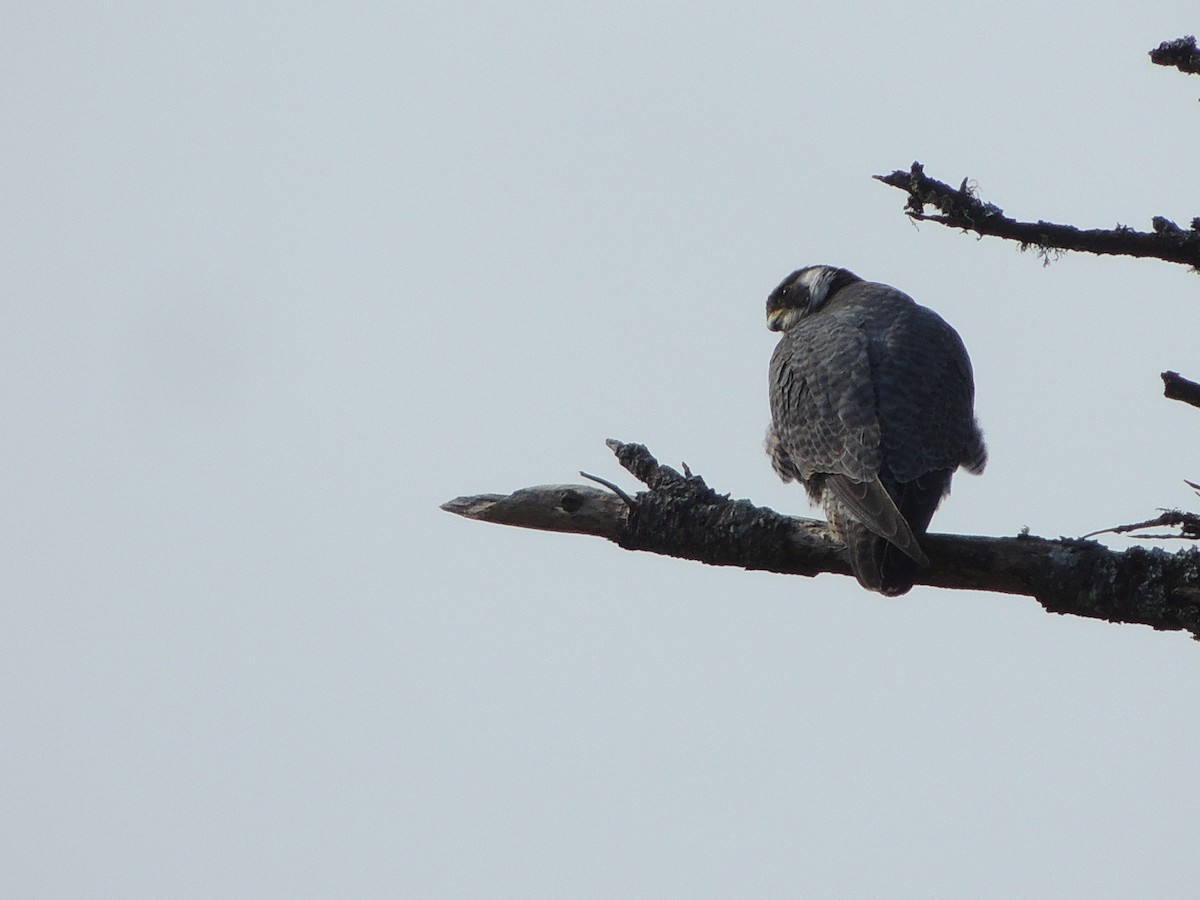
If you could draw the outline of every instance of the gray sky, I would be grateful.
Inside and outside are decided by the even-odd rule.
[[[1160,398],[1163,368],[1197,377],[1197,277],[1167,263],[1068,256],[1047,268],[1032,254],[904,219],[902,195],[869,179],[920,159],[935,178],[970,178],[1009,214],[1098,227],[1200,215],[1196,167],[1200,80],[1148,64],[1147,49],[1200,27],[1194,2],[1020,2],[1007,3],[545,4],[9,4],[0,14],[3,311],[0,390],[6,422],[0,651],[0,895],[16,897],[1193,897],[1199,877],[1200,646],[1181,635],[1047,615],[1030,599],[918,589],[896,601],[863,593],[850,578],[789,579],[624,552],[599,540],[477,525],[438,511],[444,499],[599,474],[633,488],[602,443],[607,436],[644,442],[666,463],[686,462],[716,489],[791,513],[809,514],[802,490],[777,481],[760,446],[767,419],[764,295],[794,267],[826,261],[902,288],[952,321],[972,351],[991,463],[984,478],[959,477],[933,528],[964,533],[1075,535],[1197,502],[1182,480],[1200,478],[1196,411]]]

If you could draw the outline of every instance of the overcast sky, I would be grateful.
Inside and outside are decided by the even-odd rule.
[[[802,490],[777,480],[760,446],[767,421],[765,295],[795,267],[830,262],[903,289],[950,320],[971,350],[991,464],[981,479],[961,474],[933,529],[971,534],[1072,536],[1200,503],[1182,479],[1200,480],[1200,414],[1161,397],[1160,370],[1199,377],[1200,279],[1179,265],[1070,255],[1048,266],[1013,245],[908,222],[900,193],[869,178],[920,160],[941,180],[970,179],[1009,215],[1101,227],[1199,215],[1200,79],[1149,64],[1148,49],[1200,28],[1200,7],[1190,2],[659,3],[209,3],[7,4],[0,13],[3,423],[0,673],[0,893],[7,897],[1193,898],[1200,878],[1200,645],[1182,635],[1045,614],[1033,599],[917,588],[899,600],[867,594],[849,577],[787,578],[630,553],[597,539],[483,526],[437,510],[451,497],[577,480],[580,468],[635,488],[603,444],[608,437],[644,442],[667,464],[686,462],[715,488],[791,514],[811,514]]]

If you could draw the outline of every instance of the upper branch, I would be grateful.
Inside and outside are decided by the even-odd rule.
[[[1173,66],[1186,73],[1193,74],[1200,74],[1200,53],[1194,36],[1187,36],[1174,40],[1161,43],[1158,48],[1149,51],[1149,56],[1154,64],[1165,66]]]
[[[906,212],[913,219],[933,222],[986,235],[1018,241],[1023,249],[1035,246],[1044,255],[1054,250],[1083,251],[1100,254],[1155,258],[1188,265],[1200,272],[1200,218],[1192,219],[1190,230],[1185,230],[1169,220],[1158,216],[1153,219],[1154,232],[1139,232],[1124,226],[1113,229],[1082,230],[1072,226],[1045,222],[1021,222],[1005,216],[1002,209],[977,197],[964,179],[959,189],[927,176],[920,163],[915,161],[908,172],[898,170],[888,175],[873,176],[879,181],[907,192]],[[925,206],[934,206],[941,215],[926,215]]]
[[[603,536],[623,547],[722,565],[809,576],[824,572],[851,575],[845,551],[823,522],[780,515],[774,511],[716,493],[701,478],[660,464],[643,445],[608,441],[622,465],[649,488],[628,500],[585,485],[554,485],[525,489],[511,494],[456,498],[441,507],[462,516],[504,524]],[[1200,548],[1171,553],[1135,548],[1119,553],[1088,540],[927,535],[921,540],[932,565],[918,573],[918,583],[947,588],[980,590],[1034,596],[1047,611],[1151,626],[1160,630],[1185,630],[1200,638]]]
[[[1167,371],[1160,374],[1164,382],[1164,396],[1169,399],[1178,400],[1200,408],[1200,384],[1185,378],[1173,371]]]

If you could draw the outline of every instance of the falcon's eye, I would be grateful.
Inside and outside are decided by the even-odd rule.
[[[780,305],[784,307],[793,308],[798,308],[806,305],[807,293],[802,286],[795,283],[790,283],[783,288],[780,297]]]

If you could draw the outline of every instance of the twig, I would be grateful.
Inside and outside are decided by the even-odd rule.
[[[1181,533],[1177,535],[1172,534],[1160,535],[1139,535],[1138,538],[1179,539],[1200,539],[1200,515],[1177,510],[1161,510],[1161,515],[1151,520],[1103,529],[1084,535],[1082,539],[1088,539],[1100,534],[1124,534],[1152,527],[1180,527]]]
[[[632,508],[636,507],[636,501],[629,496],[624,490],[614,483],[607,480],[580,470],[580,476],[602,485],[608,488],[616,494],[625,502],[628,507]]]

